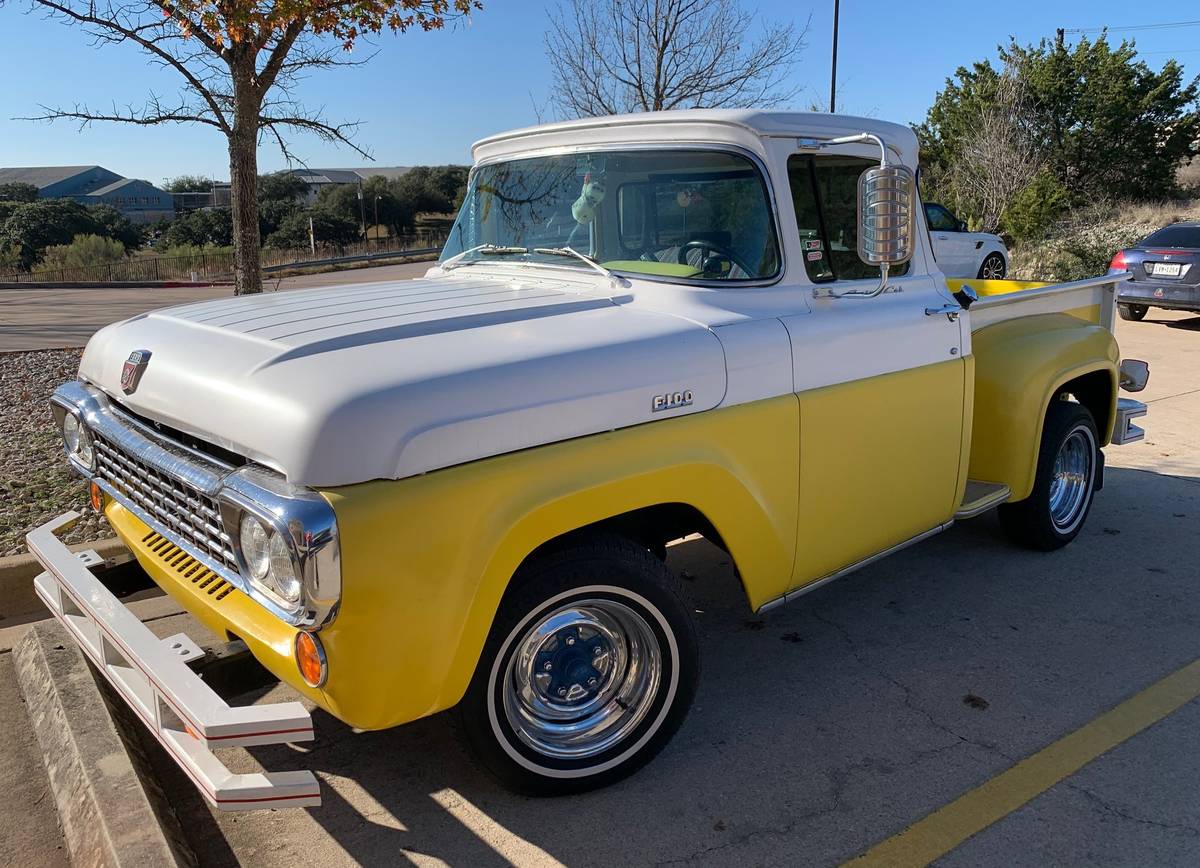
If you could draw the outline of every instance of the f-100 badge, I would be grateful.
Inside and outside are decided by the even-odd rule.
[[[654,396],[652,402],[652,412],[656,412],[673,409],[690,405],[693,403],[693,394],[691,390],[683,390]]]

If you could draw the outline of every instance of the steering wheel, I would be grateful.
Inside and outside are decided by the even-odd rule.
[[[704,253],[701,266],[713,255],[726,260],[740,269],[748,276],[755,273],[736,257],[733,253],[723,246],[706,239],[692,239],[680,246],[677,258],[679,264],[688,265],[688,252],[694,249],[700,250]]]

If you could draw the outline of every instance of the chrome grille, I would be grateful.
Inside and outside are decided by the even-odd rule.
[[[97,475],[111,486],[116,496],[130,501],[151,519],[151,526],[189,553],[205,558],[236,575],[238,568],[230,537],[223,529],[218,505],[215,500],[189,484],[152,466],[125,452],[103,436],[93,432],[95,446]]]

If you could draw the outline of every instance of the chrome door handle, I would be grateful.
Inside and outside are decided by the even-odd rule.
[[[926,316],[930,316],[945,315],[950,322],[956,322],[963,309],[959,304],[946,304],[942,306],[934,308],[925,308],[924,312]]]

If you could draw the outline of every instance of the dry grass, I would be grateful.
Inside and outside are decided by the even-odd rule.
[[[1200,198],[1152,203],[1104,202],[1070,212],[1055,228],[1046,239],[1023,244],[1011,252],[1010,276],[1015,279],[1062,281],[1075,280],[1104,273],[1112,256],[1121,248],[1132,246],[1157,229],[1169,224],[1186,220],[1200,220]]]

